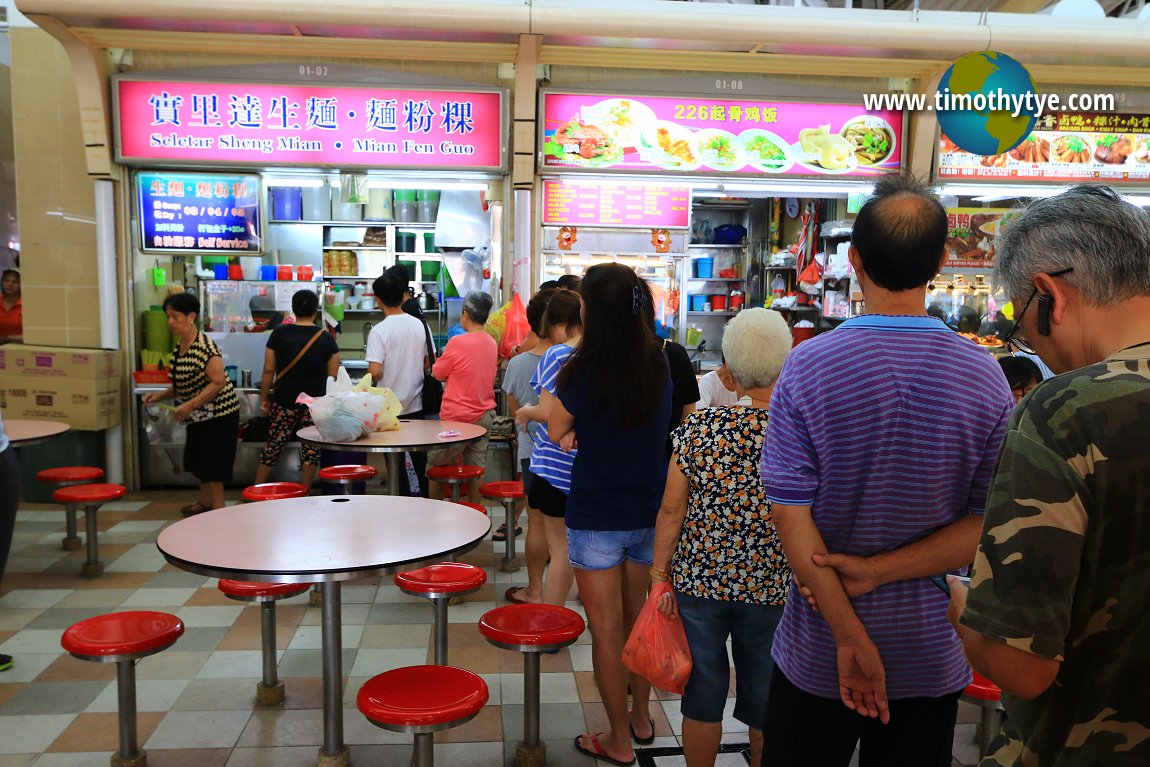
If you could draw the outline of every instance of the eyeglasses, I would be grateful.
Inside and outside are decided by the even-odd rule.
[[[1033,354],[1037,353],[1028,340],[1021,333],[1021,322],[1024,315],[1038,293],[1038,289],[1036,286],[1019,313],[1011,329],[1006,336],[1004,342],[1008,347],[1012,347],[1027,354]],[[1047,274],[1051,277],[1059,277],[1074,271],[1073,266]]]

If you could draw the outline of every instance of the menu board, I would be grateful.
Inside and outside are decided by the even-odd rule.
[[[406,168],[500,169],[504,158],[503,99],[501,91],[400,90],[370,87],[338,87],[120,79],[115,83],[117,160],[124,163],[178,162],[182,164],[239,163],[261,167],[271,165]]]
[[[942,269],[969,269],[987,271],[993,270],[995,258],[995,239],[1001,226],[1010,218],[1018,214],[1018,210],[1008,209],[964,208],[947,208],[948,236],[945,247],[945,254]]]
[[[1116,114],[1057,113],[1040,116],[1033,132],[1018,146],[1003,154],[980,156],[961,151],[945,134],[940,135],[938,175],[947,181],[959,179],[1066,182],[1095,180],[1113,183],[1147,183],[1150,179],[1150,115]]]
[[[255,175],[142,172],[136,175],[141,249],[146,252],[189,252],[204,253],[233,252],[262,253],[260,204],[261,194],[260,176]]]
[[[761,175],[867,177],[900,172],[904,115],[898,110],[867,111],[860,105],[696,98],[641,97],[547,92],[543,100],[543,167],[550,168],[714,174],[725,173]]]
[[[608,183],[583,184],[556,180],[543,180],[543,223],[550,225],[558,225],[654,228],[687,228],[689,223],[690,189],[686,186],[665,186],[648,184]]]

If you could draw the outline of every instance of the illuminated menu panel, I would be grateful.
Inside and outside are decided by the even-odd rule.
[[[1113,114],[1056,113],[1042,116],[1029,136],[1013,149],[998,155],[979,156],[961,150],[946,135],[941,135],[937,166],[940,179],[949,181],[962,180],[1002,180],[1010,182],[1031,181],[1048,182],[1103,181],[1111,183],[1147,183],[1150,179],[1150,115]]]
[[[690,191],[687,186],[664,186],[645,184],[579,184],[556,180],[544,180],[543,185],[543,221],[549,225],[596,226],[649,228],[688,228]]]

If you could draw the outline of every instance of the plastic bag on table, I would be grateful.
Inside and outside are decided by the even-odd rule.
[[[499,355],[504,358],[509,358],[513,356],[517,348],[526,337],[530,329],[524,306],[518,294],[515,292],[505,315],[505,325],[502,338],[499,342]]]
[[[668,618],[658,611],[657,602],[661,595],[672,593],[669,581],[653,584],[649,595],[641,610],[623,650],[623,662],[629,670],[646,678],[657,688],[682,694],[692,669],[691,656],[684,629],[679,618]]]
[[[372,386],[372,380],[370,374],[367,374],[355,385],[352,391],[370,394],[379,397],[381,402],[374,431],[396,430],[400,428],[398,417],[402,410],[402,404],[390,388]]]

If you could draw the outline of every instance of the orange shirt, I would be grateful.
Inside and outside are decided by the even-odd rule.
[[[22,335],[22,300],[18,298],[15,304],[11,309],[5,309],[2,300],[0,300],[0,338]]]

